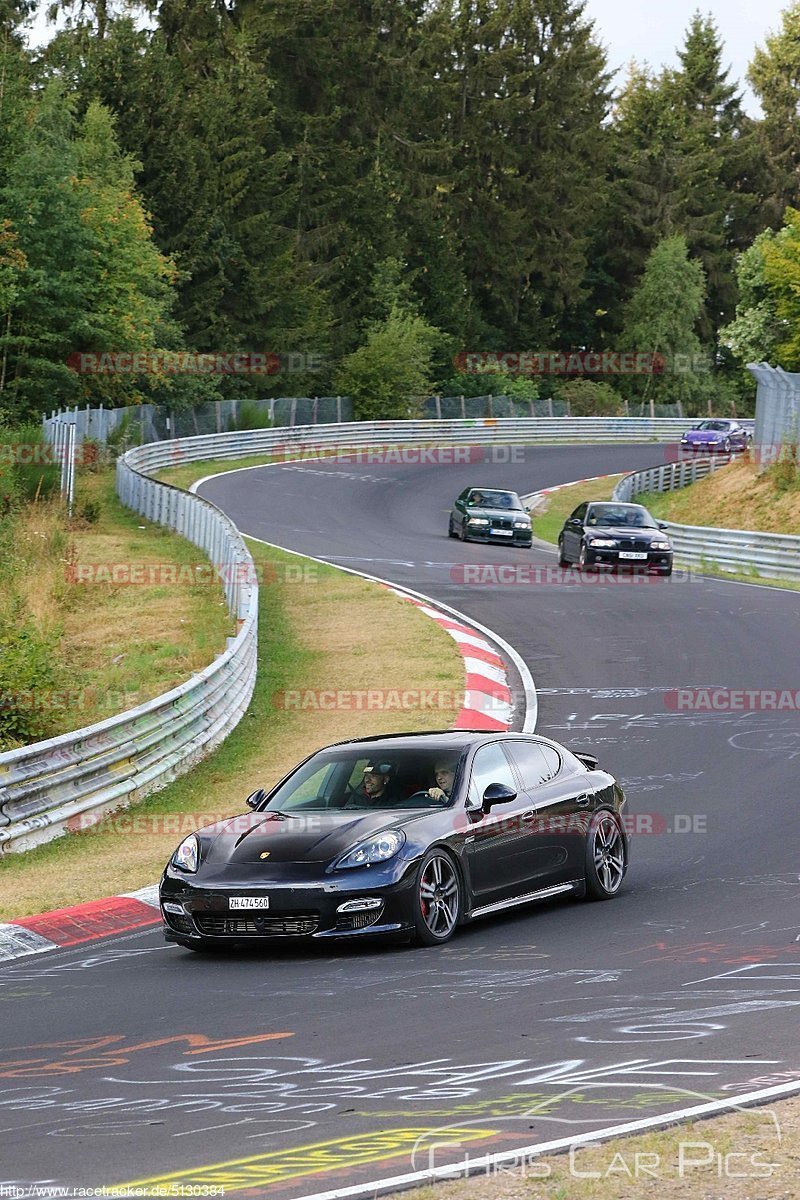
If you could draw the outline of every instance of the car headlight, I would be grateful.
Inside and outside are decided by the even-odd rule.
[[[467,520],[470,525],[485,526],[489,526],[489,519],[472,517]]]
[[[659,541],[651,541],[651,549],[659,551],[667,551],[671,549],[671,544],[665,540]]]
[[[531,525],[530,521],[519,520],[521,521],[514,521],[514,529],[530,529]]]
[[[192,873],[197,871],[199,859],[199,843],[195,834],[189,834],[181,843],[172,855],[172,864],[182,870]]]
[[[591,538],[587,540],[587,545],[594,548],[615,548],[617,544],[614,539],[604,538]]]
[[[684,434],[681,439],[682,442],[687,442],[690,440],[688,436],[688,434]]]
[[[364,841],[354,847],[333,864],[335,869],[344,869],[355,868],[387,861],[396,855],[405,842],[405,834],[398,830],[391,830]]]

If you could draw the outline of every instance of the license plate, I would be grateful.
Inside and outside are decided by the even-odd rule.
[[[490,534],[498,536],[506,536],[513,537],[513,531],[500,529],[490,529]]]
[[[229,907],[232,909],[269,909],[269,897],[261,897],[231,896],[229,899]]]
[[[618,555],[619,559],[636,560],[646,560],[648,556],[647,552],[620,551]]]

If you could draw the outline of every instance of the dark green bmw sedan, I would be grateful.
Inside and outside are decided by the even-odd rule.
[[[530,517],[524,508],[516,492],[491,488],[466,488],[455,501],[449,519],[448,533],[450,537],[457,537],[464,541],[476,541],[513,544],[519,546],[532,547],[532,529]]]

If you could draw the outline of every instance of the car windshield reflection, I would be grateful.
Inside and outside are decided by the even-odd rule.
[[[471,493],[468,501],[468,505],[495,509],[516,510],[522,510],[522,506],[516,494],[508,492],[475,490]]]
[[[301,766],[272,796],[263,811],[277,811],[285,815],[309,811],[425,809],[444,808],[452,803],[460,769],[461,749],[415,751],[398,749],[395,745],[360,746],[357,757],[353,752],[322,751]]]
[[[646,509],[642,506],[634,505],[628,506],[594,505],[588,511],[586,521],[587,526],[610,527],[657,528],[657,524]]]

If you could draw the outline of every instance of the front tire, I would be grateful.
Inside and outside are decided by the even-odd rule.
[[[564,556],[563,541],[560,537],[558,543],[558,565],[563,568],[570,566],[569,560]]]
[[[621,886],[626,868],[625,844],[618,818],[608,810],[602,810],[593,817],[589,829],[586,846],[585,875],[587,896],[596,900],[606,900],[616,895]]]
[[[582,542],[580,547],[578,563],[579,568],[583,573],[595,569],[594,565],[588,562],[585,543]]]
[[[451,538],[456,538],[457,534],[455,530],[452,515],[449,519],[448,532],[448,536]]]
[[[429,852],[423,859],[418,870],[414,890],[414,924],[416,939],[425,946],[444,944],[453,936],[461,914],[462,900],[462,890],[458,870],[452,858],[445,851],[436,849]]]

